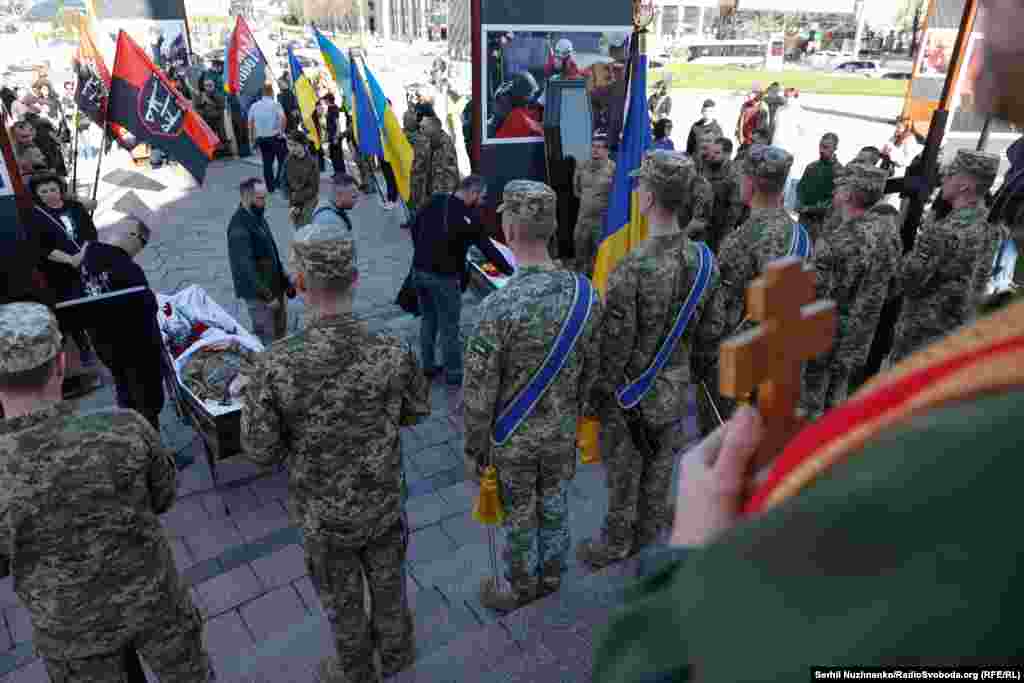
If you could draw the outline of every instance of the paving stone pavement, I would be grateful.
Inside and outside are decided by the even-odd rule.
[[[162,517],[178,567],[206,621],[206,642],[222,681],[314,682],[317,662],[332,651],[332,636],[304,564],[301,535],[287,520],[287,474],[280,469],[263,470],[238,458],[218,462],[219,484],[215,489],[201,440],[167,405],[161,417],[162,439],[176,453],[195,456],[195,463],[180,473],[177,504]],[[568,607],[551,608],[561,630],[540,644],[523,637],[526,613],[500,618],[480,605],[475,592],[480,579],[491,573],[487,531],[469,517],[476,487],[468,481],[461,461],[462,439],[449,416],[445,387],[435,383],[431,396],[433,413],[428,421],[402,432],[404,466],[409,492],[406,511],[411,530],[407,586],[416,617],[418,652],[424,667],[403,680],[542,680],[583,680],[559,673],[569,667],[578,673],[587,671],[590,646],[584,623],[565,625]],[[236,206],[238,182],[260,171],[250,160],[212,163],[202,189],[135,190],[156,212],[153,241],[139,259],[154,289],[167,294],[196,283],[245,326],[250,323],[233,295],[226,248],[226,227]],[[374,198],[366,198],[353,214],[361,275],[355,309],[372,328],[399,334],[417,348],[418,323],[392,303],[411,261],[411,244],[395,213],[385,212]],[[30,621],[8,578],[0,581],[0,682],[48,681],[46,672],[32,650]],[[603,468],[582,465],[571,489],[570,523],[574,540],[597,533],[607,506]],[[452,654],[485,651],[493,656],[481,677],[437,673],[448,647]],[[267,215],[282,254],[287,254],[292,234],[284,200],[273,197]],[[565,585],[590,596],[575,600],[581,619],[599,619],[599,613],[583,609],[600,592],[583,588],[585,572],[572,555]],[[107,228],[121,217],[112,207],[125,189],[105,182],[99,194],[105,199],[96,219]],[[112,388],[108,386],[80,400],[83,409],[114,403]],[[465,295],[464,329],[474,325],[480,297],[471,291]],[[289,304],[289,328],[300,329],[303,307],[299,299]],[[177,181],[172,172],[145,172],[141,174],[169,185]]]

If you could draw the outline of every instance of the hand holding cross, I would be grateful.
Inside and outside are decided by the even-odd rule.
[[[805,269],[801,258],[791,257],[769,263],[761,277],[752,282],[747,291],[746,309],[748,317],[760,323],[758,328],[733,337],[720,346],[720,392],[741,402],[749,400],[754,390],[758,389],[757,401],[765,429],[764,438],[754,460],[754,468],[764,466],[776,456],[802,427],[803,417],[796,415],[801,389],[801,363],[831,349],[836,326],[836,303],[827,300],[815,301],[815,273]]]

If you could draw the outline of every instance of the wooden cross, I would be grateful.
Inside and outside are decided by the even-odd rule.
[[[801,363],[831,349],[836,327],[836,304],[830,300],[815,301],[815,273],[803,268],[803,261],[795,256],[771,262],[760,277],[752,282],[747,291],[746,309],[748,317],[760,323],[759,327],[731,338],[720,346],[720,393],[742,402],[749,401],[754,389],[758,390],[757,402],[765,429],[765,437],[755,457],[755,467],[766,465],[779,453],[802,426],[803,418],[796,413],[801,391]]]

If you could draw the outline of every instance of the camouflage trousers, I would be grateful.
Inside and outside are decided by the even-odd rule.
[[[718,391],[718,376],[716,371],[711,378],[706,380],[703,387],[700,383],[695,385],[696,393],[698,427],[702,438],[707,436],[716,430],[723,422],[728,421],[736,410],[737,405],[735,401],[727,397],[721,396]],[[708,396],[709,391],[714,401],[713,406]],[[718,421],[720,416],[722,422]]]
[[[42,658],[52,683],[144,683],[146,679],[136,659],[140,654],[161,683],[202,683],[215,681],[216,677],[203,642],[202,623],[200,616],[190,604],[188,614],[176,614],[174,619],[168,619],[149,632],[141,635],[121,651],[81,659],[63,660]]]
[[[406,591],[405,559],[407,550],[403,526],[399,522],[388,532],[365,547],[355,548],[334,543],[329,537],[308,535],[305,540],[306,566],[334,633],[339,664],[350,683],[364,683],[377,680],[374,663],[374,649],[379,650],[385,676],[391,675],[410,665],[414,658],[413,624]],[[371,617],[367,616],[364,586],[364,578],[369,591]]]
[[[506,517],[500,532],[504,575],[520,601],[526,602],[537,596],[558,591],[566,558],[571,546],[568,512],[568,490],[574,467],[575,450],[565,453],[526,453],[515,448],[494,454],[500,482],[501,499]]]
[[[656,542],[661,531],[668,528],[672,521],[673,505],[669,499],[674,469],[674,456],[682,440],[682,422],[654,427],[652,431],[660,446],[657,453],[652,456],[645,456],[636,449],[621,412],[617,412],[602,427],[602,458],[606,467],[609,508],[602,529],[602,538],[611,556],[622,557],[632,551]]]
[[[837,362],[822,362],[811,360],[804,364],[802,381],[801,408],[808,419],[815,420],[822,416],[826,411],[842,404],[848,397],[854,372],[853,368]]]
[[[575,265],[574,270],[592,278],[596,259],[598,242],[603,226],[603,214],[581,213],[576,224],[573,236]]]

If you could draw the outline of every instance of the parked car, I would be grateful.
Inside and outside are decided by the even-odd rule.
[[[892,71],[881,74],[881,78],[885,79],[898,80],[910,80],[912,77],[912,73],[907,71]]]
[[[872,61],[848,61],[842,62],[833,68],[833,71],[838,73],[855,74],[870,77],[874,77],[880,75],[880,71],[876,63]]]

